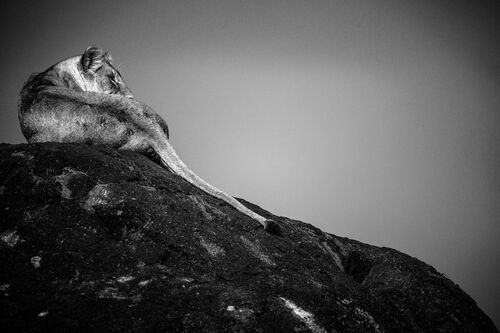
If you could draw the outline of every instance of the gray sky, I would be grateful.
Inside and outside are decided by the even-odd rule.
[[[500,7],[493,1],[238,1],[15,1],[2,1],[1,11],[3,82],[0,92],[0,142],[25,143],[17,122],[17,95],[30,73],[43,70],[62,59],[80,53],[90,44],[108,49],[136,97],[152,106],[169,123],[172,143],[183,160],[204,179],[231,194],[248,199],[276,214],[309,222],[328,232],[376,245],[392,247],[423,260],[449,276],[477,301],[479,305],[500,327],[500,202],[500,91]]]

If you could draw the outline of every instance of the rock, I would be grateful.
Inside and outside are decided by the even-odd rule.
[[[207,195],[140,154],[103,147],[77,144],[46,143],[42,144],[0,145],[0,328],[7,332],[280,332],[498,332],[492,322],[457,285],[425,263],[392,249],[376,247],[323,232],[309,224],[274,215],[248,202],[243,203],[280,226],[281,236],[264,231],[260,225],[219,200]]]

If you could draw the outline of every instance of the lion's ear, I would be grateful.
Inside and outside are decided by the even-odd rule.
[[[104,61],[106,57],[105,55],[106,53],[101,49],[94,46],[89,46],[85,51],[81,59],[81,63],[84,73],[94,73],[102,66]]]

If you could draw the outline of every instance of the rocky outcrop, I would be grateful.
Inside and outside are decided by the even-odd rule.
[[[497,332],[492,322],[457,285],[425,263],[392,249],[376,247],[326,233],[309,224],[274,215],[248,202],[241,201],[255,211],[278,222],[281,227],[281,237],[265,232],[258,223],[244,216],[223,202],[205,194],[144,156],[131,152],[74,144],[45,143],[29,145],[0,145],[0,328],[5,332],[307,332]]]

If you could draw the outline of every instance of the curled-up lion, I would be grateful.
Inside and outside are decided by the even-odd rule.
[[[223,200],[239,211],[257,221],[267,230],[274,233],[279,233],[279,228],[275,222],[267,219],[247,208],[231,196],[209,184],[194,173],[182,162],[168,140],[169,136],[167,123],[149,106],[136,100],[118,72],[114,67],[110,55],[99,48],[90,47],[85,50],[84,54],[65,59],[39,74],[32,74],[20,93],[19,102],[19,117],[22,131],[28,142],[33,143],[50,141],[55,142],[68,142],[98,144],[103,144],[119,149],[131,150],[142,153],[147,153],[152,150],[157,155],[163,166],[212,196]]]

